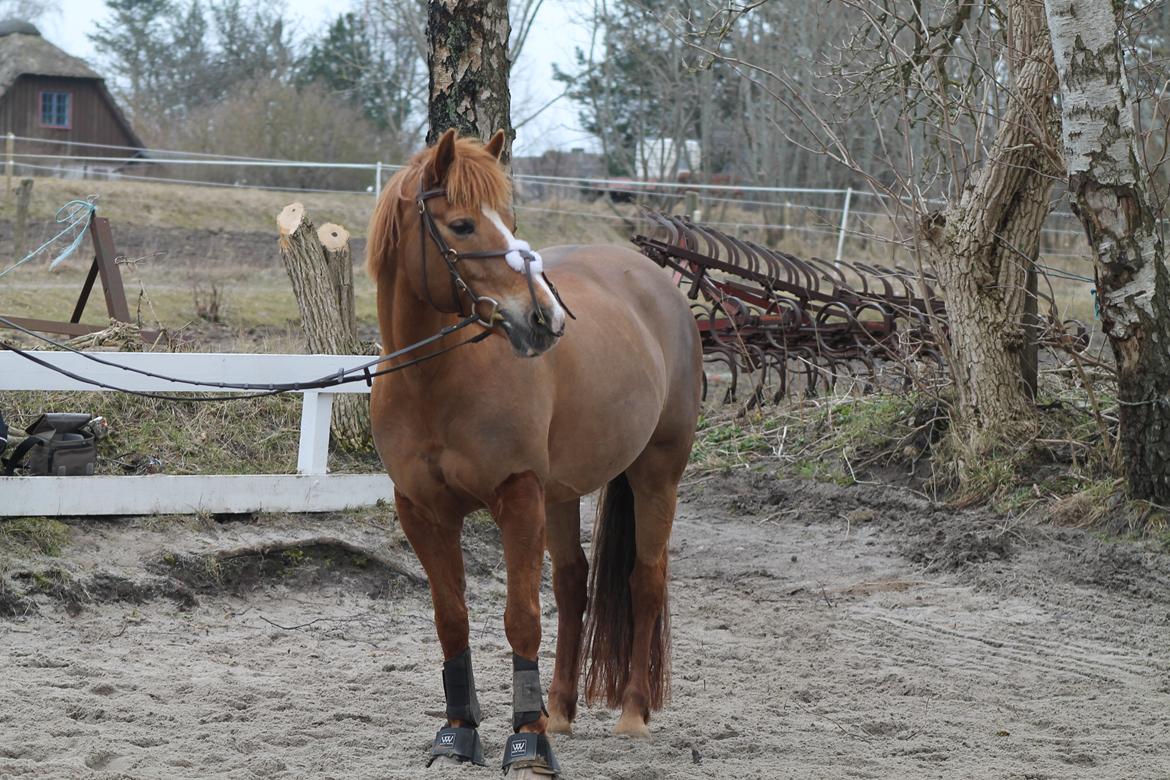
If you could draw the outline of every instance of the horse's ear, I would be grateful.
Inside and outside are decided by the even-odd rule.
[[[502,157],[506,140],[504,129],[499,129],[495,133],[485,146],[486,151],[498,160]]]
[[[436,149],[431,164],[431,186],[440,186],[445,182],[448,172],[455,158],[456,142],[457,135],[455,129],[447,129],[440,138],[436,145]]]

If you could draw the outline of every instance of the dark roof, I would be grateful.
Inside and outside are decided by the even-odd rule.
[[[28,75],[86,79],[95,81],[98,90],[108,102],[118,121],[136,146],[144,146],[106,87],[103,78],[82,60],[66,53],[43,38],[35,26],[25,21],[10,19],[0,22],[0,96],[4,95],[21,76]]]
[[[39,36],[40,34],[39,30],[32,23],[19,19],[7,19],[0,22],[0,36],[18,33]]]

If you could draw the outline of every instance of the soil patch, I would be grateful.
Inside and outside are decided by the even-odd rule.
[[[573,736],[554,741],[568,778],[926,778],[1161,778],[1170,773],[1169,559],[1158,547],[969,510],[955,512],[902,491],[863,485],[848,487],[746,473],[695,478],[685,487],[672,541],[673,701],[653,721],[654,740],[636,743],[610,736],[617,713],[583,707]],[[195,601],[107,589],[73,611],[53,592],[22,592],[9,575],[5,599],[32,602],[41,612],[0,622],[0,654],[12,692],[0,717],[0,773],[23,777],[222,778],[269,777],[403,778],[492,776],[494,768],[421,768],[442,713],[440,662],[429,600],[418,566],[388,511],[357,516],[78,522],[60,558],[25,559],[14,568],[33,571],[53,566],[90,583],[101,573],[142,583],[163,580],[184,586]],[[473,651],[486,720],[481,730],[490,761],[496,761],[510,727],[510,651],[502,626],[505,586],[495,526],[473,517],[465,534]],[[547,686],[555,643],[555,608],[546,577],[541,670]],[[218,578],[206,573],[209,560],[222,564]]]

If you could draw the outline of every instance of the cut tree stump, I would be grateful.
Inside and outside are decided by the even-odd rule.
[[[328,267],[334,275],[334,282],[338,297],[338,303],[342,323],[347,332],[353,334],[356,342],[356,318],[354,301],[352,257],[349,242],[351,234],[343,227],[333,223],[326,223],[316,232],[324,250]]]
[[[338,225],[328,224],[316,231],[302,203],[292,203],[284,208],[277,218],[280,252],[297,300],[303,326],[311,352],[321,354],[359,355],[365,352],[357,336],[353,291],[353,273],[348,231]],[[341,394],[334,397],[331,431],[334,445],[347,450],[369,449],[372,442],[367,398],[359,394]]]

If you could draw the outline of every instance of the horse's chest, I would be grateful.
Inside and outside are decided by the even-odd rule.
[[[413,501],[448,500],[483,502],[494,487],[508,475],[496,466],[502,466],[490,453],[499,446],[508,451],[514,451],[495,430],[484,430],[482,421],[494,419],[491,415],[477,415],[470,420],[456,408],[415,397],[406,399],[387,393],[384,398],[376,400],[372,413],[377,447],[382,460],[397,489],[409,496]]]

